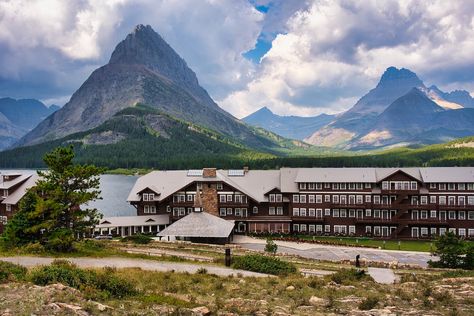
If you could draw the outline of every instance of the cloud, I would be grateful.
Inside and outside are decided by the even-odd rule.
[[[74,0],[70,1],[54,0],[0,0],[0,94],[16,97],[35,97],[45,99],[61,99],[75,91],[87,77],[93,69],[106,63],[115,45],[127,35],[136,24],[149,24],[164,37],[197,73],[201,83],[207,88],[214,97],[222,98],[231,90],[242,88],[251,79],[255,66],[241,55],[254,46],[262,27],[263,15],[245,0],[205,1],[181,0],[177,1],[131,0]]]
[[[238,117],[247,115],[262,106],[266,106],[279,114],[292,114],[309,115],[323,112],[334,113],[351,107],[355,100],[373,87],[384,70],[389,66],[406,67],[416,72],[428,83],[436,83],[448,89],[454,80],[459,84],[458,88],[472,88],[474,59],[474,3],[470,1],[450,1],[436,0],[424,2],[414,0],[398,1],[321,1],[313,1],[308,8],[297,11],[286,23],[286,33],[278,35],[272,43],[272,47],[262,59],[261,65],[252,81],[243,89],[233,92],[219,102],[222,106]]]

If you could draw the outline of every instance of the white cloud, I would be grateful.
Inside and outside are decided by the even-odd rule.
[[[333,113],[351,107],[356,99],[373,87],[384,70],[390,66],[410,68],[428,82],[435,83],[442,87],[452,87],[451,82],[456,81],[462,83],[458,88],[472,87],[474,58],[474,3],[470,1],[452,1],[436,0],[423,2],[414,0],[396,1],[342,1],[314,0],[309,8],[295,13],[286,24],[287,33],[276,38],[271,48],[262,60],[262,64],[252,81],[243,89],[233,92],[221,100],[221,105],[240,118],[264,105],[279,114],[317,114],[321,112]]]
[[[100,0],[73,0],[69,1],[57,0],[0,0],[0,80],[16,80],[18,84],[30,84],[32,93],[41,98],[51,98],[74,92],[86,78],[91,68],[106,63],[115,45],[127,35],[136,24],[149,24],[166,39],[196,72],[201,82],[211,93],[215,97],[223,97],[231,90],[243,87],[250,79],[254,71],[254,64],[242,57],[242,53],[249,50],[254,46],[262,27],[263,15],[252,7],[246,0],[205,1],[183,0]],[[63,82],[65,73],[73,77]],[[37,91],[42,82],[44,91]],[[0,87],[0,94],[9,92]],[[53,92],[57,95],[43,95]]]

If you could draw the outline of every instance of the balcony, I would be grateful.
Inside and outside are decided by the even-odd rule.
[[[420,219],[405,218],[401,218],[397,220],[399,221],[398,222],[405,225],[411,224],[409,225],[447,225],[448,223],[446,219],[432,218]]]
[[[369,217],[366,217],[362,218],[357,218],[355,219],[356,223],[381,223],[392,224],[396,224],[397,222],[397,221],[390,218],[377,218]]]
[[[294,220],[298,221],[313,222],[320,222],[320,223],[324,222],[324,217],[306,216],[291,216],[291,219]]]

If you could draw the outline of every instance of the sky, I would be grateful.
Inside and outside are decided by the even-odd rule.
[[[137,24],[149,24],[181,55],[196,73],[201,84],[219,105],[240,119],[264,106],[278,114],[306,116],[344,111],[375,86],[384,70],[389,66],[404,67],[416,72],[426,85],[435,84],[443,90],[465,89],[474,96],[474,1],[412,0],[193,0],[0,0],[0,97],[37,98],[48,104],[64,105],[94,69],[107,63],[114,48]]]

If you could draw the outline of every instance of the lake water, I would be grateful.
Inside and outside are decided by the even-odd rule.
[[[96,207],[105,217],[114,216],[127,216],[136,215],[136,211],[134,207],[129,204],[126,200],[130,191],[138,177],[139,176],[115,175],[102,175],[100,179],[100,187],[102,200],[98,200],[90,203],[90,207]],[[14,170],[0,170],[0,174],[5,173],[17,172],[24,173],[34,173],[36,170],[23,170],[16,169]]]

